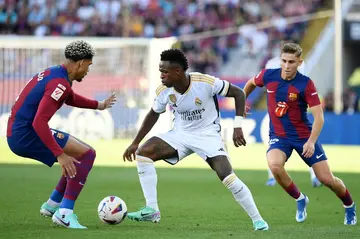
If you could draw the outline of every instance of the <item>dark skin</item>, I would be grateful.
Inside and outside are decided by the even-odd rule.
[[[153,137],[148,140],[139,148],[139,144],[156,123],[159,117],[159,114],[150,109],[143,122],[135,138],[130,146],[125,151],[123,155],[124,162],[125,160],[131,161],[135,160],[135,154],[149,158],[154,161],[162,160],[175,157],[179,157],[177,151],[164,141],[157,137]],[[166,61],[161,61],[159,65],[159,70],[161,73],[161,79],[163,84],[168,87],[173,87],[177,92],[182,93],[186,92],[190,84],[190,77],[179,64]],[[233,172],[232,167],[227,157],[222,155],[221,155],[206,159],[211,168],[217,173],[218,177],[222,180],[227,176]],[[232,97],[235,99],[236,115],[241,116],[245,116],[245,94],[241,89],[233,85],[231,83],[226,97]],[[234,128],[233,139],[234,145],[237,147],[246,145],[243,133],[242,128]]]

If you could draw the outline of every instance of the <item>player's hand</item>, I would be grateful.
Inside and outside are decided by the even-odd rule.
[[[75,163],[80,164],[81,162],[72,157],[69,156],[64,153],[57,157],[57,160],[60,165],[62,168],[63,174],[64,176],[68,176],[71,178],[75,177],[76,175],[76,168]]]
[[[309,158],[313,156],[315,150],[315,146],[313,142],[309,141],[307,141],[303,146],[303,150],[302,154],[305,158]]]
[[[233,139],[233,140],[235,147],[238,147],[244,145],[242,146],[246,146],[246,141],[244,137],[244,135],[242,129],[243,128],[234,128]]]
[[[102,101],[99,101],[98,104],[98,108],[96,109],[100,110],[104,110],[110,108],[115,104],[117,100],[116,95],[115,93],[112,93],[108,98]]]
[[[139,145],[134,143],[130,145],[125,151],[123,155],[123,157],[124,163],[127,159],[130,163],[131,162],[136,158],[135,154],[137,150]]]

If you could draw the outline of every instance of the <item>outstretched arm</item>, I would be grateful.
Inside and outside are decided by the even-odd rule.
[[[71,90],[69,95],[65,102],[67,105],[80,108],[95,109],[97,109],[98,105],[98,101],[89,99],[78,94],[77,94],[72,90]]]
[[[159,117],[160,114],[155,112],[152,108],[150,110],[143,121],[143,122],[135,138],[132,143],[125,151],[123,155],[123,161],[127,160],[131,162],[131,161],[135,160],[135,155],[136,151],[138,148],[140,143],[143,139],[153,127],[157,121]]]
[[[78,94],[77,94],[73,91],[71,91],[71,93],[65,102],[66,104],[74,107],[92,109],[96,109],[103,110],[109,108],[111,108],[113,104],[114,105],[116,101],[116,97],[115,93],[113,93],[106,99],[102,101],[97,102],[99,101],[89,99]]]
[[[238,147],[243,145],[245,146],[246,145],[246,141],[243,134],[242,127],[243,116],[245,115],[245,99],[246,99],[244,91],[238,87],[232,84],[230,84],[228,92],[225,97],[233,97],[235,101],[236,115],[234,121],[234,126],[233,141],[235,146]]]
[[[158,119],[160,114],[155,112],[153,109],[150,109],[150,110],[146,116],[132,144],[136,144],[138,145],[142,140],[154,126]]]

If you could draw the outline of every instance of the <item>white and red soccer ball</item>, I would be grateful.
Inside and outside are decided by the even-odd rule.
[[[118,224],[122,222],[126,217],[127,213],[127,207],[124,201],[120,198],[116,196],[109,196],[107,197],[106,197],[99,203],[98,208],[98,215],[101,221],[108,224]]]

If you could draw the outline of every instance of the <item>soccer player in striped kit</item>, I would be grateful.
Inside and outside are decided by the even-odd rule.
[[[319,181],[333,191],[343,203],[345,210],[344,225],[355,225],[357,221],[355,204],[348,190],[342,180],[333,175],[328,165],[326,155],[321,145],[318,141],[319,136],[324,123],[324,117],[317,91],[313,82],[310,78],[302,74],[297,70],[302,61],[301,57],[302,51],[301,47],[297,44],[293,43],[287,43],[283,45],[281,53],[281,68],[275,69],[264,69],[246,83],[244,90],[247,97],[257,86],[261,87],[265,86],[267,91],[267,106],[270,119],[270,135],[269,148],[267,152],[267,156],[268,164],[276,180],[284,189],[288,194],[296,200],[297,204],[296,221],[301,222],[305,221],[307,216],[306,207],[309,202],[309,198],[299,190],[284,168],[285,163],[290,157],[293,150],[295,150],[307,165],[313,169]],[[308,105],[314,117],[314,124],[310,123],[307,117],[307,111]]]
[[[87,144],[64,132],[49,128],[48,122],[56,112],[64,103],[71,106],[83,108],[103,110],[109,108],[115,103],[116,99],[114,94],[105,100],[100,102],[88,99],[75,93],[71,88],[74,81],[81,82],[88,72],[95,53],[93,47],[85,41],[74,41],[66,46],[64,54],[66,58],[64,64],[48,68],[38,73],[30,79],[17,98],[12,108],[7,129],[7,139],[10,149],[19,156],[37,160],[50,167],[57,161],[62,168],[63,174],[47,202],[43,203],[40,209],[40,215],[51,217],[54,223],[68,228],[85,229],[86,227],[81,225],[73,211],[75,202],[81,191],[92,168],[96,155],[95,150]]]

